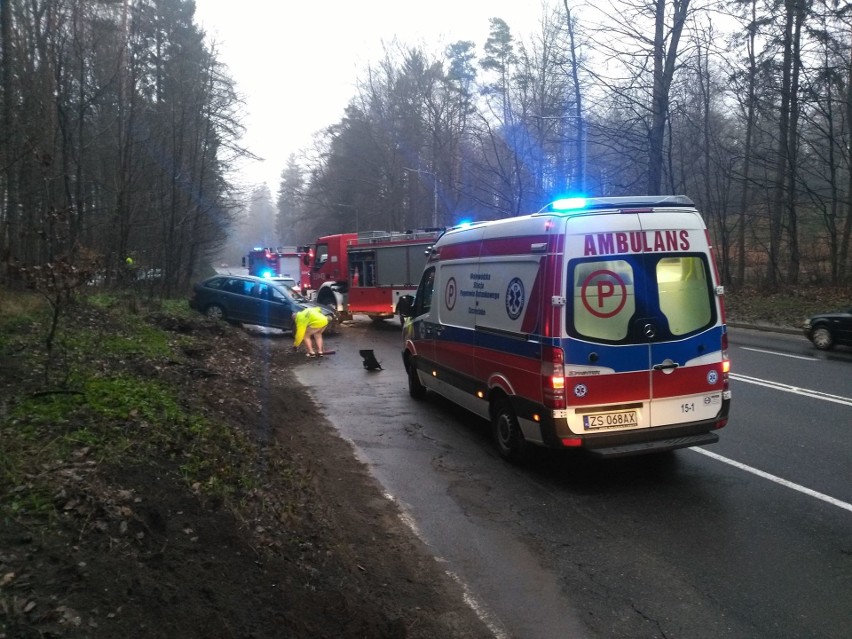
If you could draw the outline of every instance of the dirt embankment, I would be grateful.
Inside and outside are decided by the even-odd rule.
[[[211,326],[205,319],[180,319],[151,315],[145,322],[175,337],[177,351],[168,357],[150,358],[137,354],[115,358],[104,349],[92,355],[105,376],[127,375],[165,382],[185,411],[240,433],[241,445],[218,451],[211,443],[200,457],[192,433],[175,434],[165,425],[142,420],[132,410],[118,418],[123,435],[137,431],[156,446],[131,443],[125,455],[108,454],[93,433],[116,432],[74,422],[87,412],[69,413],[63,423],[34,426],[15,412],[20,398],[33,395],[32,380],[25,373],[26,355],[7,341],[0,355],[0,436],[10,444],[0,477],[0,639],[59,637],[119,638],[379,638],[490,637],[490,633],[464,603],[461,591],[407,528],[364,468],[294,380],[290,369],[304,358],[289,352],[290,339],[251,336],[238,329]],[[46,445],[71,433],[61,456],[26,467],[32,453],[24,447]],[[192,481],[188,460],[203,467],[205,481]],[[229,477],[232,486],[210,486]],[[20,429],[31,429],[36,433],[23,437]]]

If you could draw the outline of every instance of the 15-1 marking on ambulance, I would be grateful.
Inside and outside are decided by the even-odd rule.
[[[601,269],[593,272],[586,277],[581,286],[581,299],[586,309],[593,315],[600,318],[610,318],[619,313],[625,305],[627,300],[627,291],[625,283],[617,273],[609,270]]]

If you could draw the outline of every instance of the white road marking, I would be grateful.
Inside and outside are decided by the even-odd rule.
[[[694,447],[689,449],[740,469],[794,490],[823,501],[839,508],[852,512],[852,504],[842,501],[792,482],[714,453],[700,447]]]
[[[805,360],[810,361],[820,361],[819,358],[812,357],[808,356],[801,356],[783,353],[778,352],[769,350],[755,348],[745,347],[739,347],[743,350],[751,351],[761,353],[774,355],[797,359]]]
[[[766,387],[803,396],[848,406],[852,406],[852,398],[830,394],[815,390],[802,388],[778,382],[736,374],[730,374],[730,378],[734,380]]]
[[[442,566],[450,564],[442,557],[435,554],[434,559],[441,564],[445,574],[455,581],[462,589],[465,602],[492,633],[495,639],[510,639],[509,635],[502,629],[500,624],[487,609],[485,605],[476,598],[468,584],[457,574]],[[403,506],[403,504],[387,491],[383,491],[383,496],[397,507],[400,521],[423,543],[428,547],[428,543],[422,534],[414,519]]]

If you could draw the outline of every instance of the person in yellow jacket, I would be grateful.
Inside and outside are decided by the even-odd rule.
[[[328,325],[328,319],[323,312],[321,308],[313,306],[304,309],[295,314],[294,319],[295,324],[294,339],[294,350],[297,350],[303,340],[307,351],[307,357],[324,356],[322,333]]]

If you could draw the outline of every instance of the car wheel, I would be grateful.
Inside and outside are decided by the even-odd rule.
[[[421,382],[417,373],[416,363],[409,359],[407,368],[408,374],[409,393],[412,398],[417,400],[421,400],[425,398],[427,391],[426,387]]]
[[[826,327],[818,327],[813,332],[811,338],[814,345],[821,350],[829,350],[833,347],[834,341],[831,333]]]
[[[210,319],[218,321],[226,320],[227,318],[226,314],[223,308],[217,304],[210,304],[205,310],[205,315]]]
[[[529,445],[524,438],[517,418],[508,400],[504,397],[495,403],[492,413],[492,422],[493,436],[500,456],[513,463],[522,463],[529,457]]]

